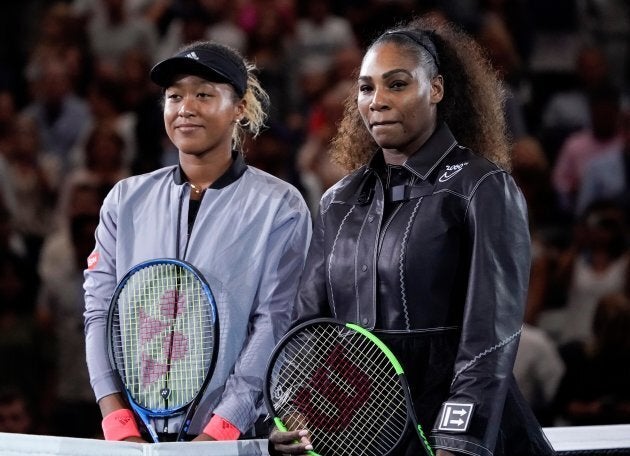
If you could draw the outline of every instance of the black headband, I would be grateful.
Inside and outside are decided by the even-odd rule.
[[[215,49],[203,47],[197,47],[180,53],[173,57],[164,60],[155,65],[150,72],[150,76],[153,82],[165,88],[172,84],[174,77],[179,74],[185,74],[199,76],[210,81],[224,82],[232,85],[239,96],[243,96],[247,87],[247,69],[244,62],[236,62],[219,49]]]
[[[385,35],[401,35],[405,36],[410,39],[423,48],[430,54],[439,70],[440,64],[436,48],[434,43],[431,39],[429,35],[435,32],[416,32],[408,30],[396,30],[394,31],[390,31],[385,33]]]

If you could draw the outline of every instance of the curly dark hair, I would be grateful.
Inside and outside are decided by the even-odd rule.
[[[432,55],[422,46],[400,34],[386,33],[394,31],[409,31],[415,34],[428,35],[435,46],[439,61],[439,73],[444,79],[444,96],[437,108],[437,120],[446,122],[459,143],[509,171],[510,167],[509,144],[503,107],[506,92],[482,49],[473,39],[454,24],[437,20],[431,17],[416,17],[405,25],[395,27],[382,34],[369,46],[368,50],[382,43],[394,42],[404,51],[411,52],[418,57],[420,63],[428,67],[429,77],[438,73]],[[331,153],[333,160],[349,171],[365,165],[378,147],[366,128],[358,112],[356,96],[358,86],[345,101],[345,111],[337,133],[332,142]]]

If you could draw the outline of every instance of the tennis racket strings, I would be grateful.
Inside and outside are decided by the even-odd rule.
[[[408,421],[406,397],[396,368],[378,345],[363,335],[342,325],[327,324],[309,325],[287,341],[278,353],[271,373],[269,390],[274,411],[289,430],[307,428],[311,433],[310,438],[316,454],[325,455],[366,455],[383,456],[394,448],[406,430]]]
[[[129,394],[139,406],[158,414],[183,408],[193,400],[202,387],[213,360],[215,337],[214,315],[202,283],[192,272],[176,263],[157,263],[140,268],[131,275],[121,289],[115,304],[119,308],[112,314],[111,335],[112,341],[111,348],[113,361]]]

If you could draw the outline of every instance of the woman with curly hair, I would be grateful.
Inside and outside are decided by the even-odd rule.
[[[501,85],[476,43],[451,24],[419,18],[381,34],[368,48],[361,65],[355,94],[347,101],[345,114],[333,145],[334,159],[352,171],[322,196],[306,264],[299,287],[292,323],[328,316],[358,324],[376,333],[392,350],[406,370],[418,418],[438,456],[454,455],[545,455],[554,453],[532,413],[517,389],[512,370],[522,325],[530,264],[530,242],[525,201],[510,174]],[[306,428],[282,432],[274,430],[270,436],[270,452],[301,455],[312,448]],[[423,455],[421,445],[412,430],[392,455]],[[448,414],[456,410],[466,411],[461,421]]]

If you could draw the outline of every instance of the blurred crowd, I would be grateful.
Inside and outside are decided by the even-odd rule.
[[[513,175],[528,201],[534,255],[526,317],[514,374],[544,426],[630,423],[630,250],[628,226],[630,201],[630,4],[625,0],[318,0],[23,0],[0,3],[0,240],[0,354],[5,366],[0,371],[0,432],[40,433],[76,437],[99,437],[100,416],[91,391],[84,362],[82,272],[93,245],[100,204],[107,191],[121,178],[176,163],[177,155],[164,132],[160,104],[161,90],[147,79],[150,67],[189,41],[209,38],[232,46],[257,65],[259,78],[271,97],[268,127],[257,140],[244,144],[245,161],[296,185],[315,214],[320,195],[346,172],[328,159],[327,150],[354,82],[364,46],[383,29],[412,14],[431,14],[458,24],[478,40],[504,83],[509,134],[513,142]]]

